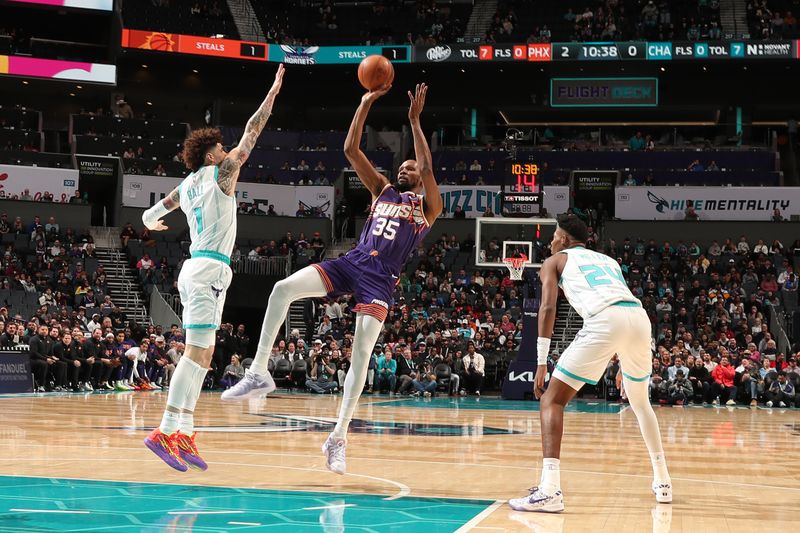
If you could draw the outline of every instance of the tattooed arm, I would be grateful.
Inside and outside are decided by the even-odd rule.
[[[162,231],[169,228],[164,224],[163,217],[180,206],[180,190],[177,186],[170,194],[143,213],[142,218],[144,225],[152,231]]]
[[[243,136],[236,148],[232,149],[219,167],[218,184],[221,190],[230,196],[234,196],[236,185],[241,167],[247,160],[272,111],[273,105],[276,97],[280,91],[282,84],[284,72],[284,66],[280,64],[274,82],[265,99],[247,123]]]

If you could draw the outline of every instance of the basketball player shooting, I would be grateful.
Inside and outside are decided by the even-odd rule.
[[[332,297],[349,293],[354,296],[356,317],[351,367],[345,379],[343,396],[337,424],[323,446],[328,469],[341,475],[346,471],[345,455],[346,435],[354,411],[365,384],[370,355],[383,327],[397,282],[406,260],[425,236],[442,210],[442,201],[432,168],[432,157],[420,124],[420,116],[423,109],[428,88],[425,84],[418,84],[414,94],[408,92],[410,103],[408,114],[413,135],[416,159],[403,162],[399,168],[396,182],[392,183],[373,166],[359,147],[367,115],[373,103],[390,89],[390,85],[365,93],[357,109],[345,142],[345,155],[365,186],[372,194],[372,207],[357,246],[343,257],[307,267],[276,284],[269,300],[255,359],[239,383],[222,394],[222,400],[237,400],[262,396],[276,387],[266,367],[279,328],[284,320],[291,302],[302,298],[327,296]]]
[[[535,396],[541,399],[540,410],[543,456],[541,484],[531,489],[530,496],[510,500],[511,507],[519,511],[559,512],[565,509],[560,483],[560,459],[564,407],[585,383],[595,384],[603,374],[609,360],[615,353],[619,356],[626,393],[651,457],[654,476],[652,487],[658,503],[672,502],[672,487],[665,460],[658,422],[648,398],[649,379],[652,368],[650,345],[651,337],[651,323],[639,300],[630,292],[619,266],[611,257],[584,248],[588,237],[588,228],[576,215],[559,215],[551,246],[552,255],[543,263],[540,273],[542,293],[538,316],[537,367],[534,388]],[[584,320],[584,326],[561,356],[546,391],[544,387],[550,344],[555,322],[559,286],[563,291],[568,301]]]
[[[236,238],[237,210],[235,191],[241,167],[247,160],[272,111],[274,101],[282,86],[284,67],[280,64],[271,88],[263,102],[248,122],[239,144],[229,152],[224,151],[221,131],[212,128],[196,130],[184,142],[183,161],[192,172],[165,198],[143,213],[142,219],[145,226],[151,230],[159,231],[168,229],[163,220],[166,215],[180,207],[186,216],[191,238],[191,258],[185,261],[178,278],[178,286],[183,308],[183,327],[186,331],[186,350],[173,375],[161,424],[144,441],[145,445],[172,468],[184,472],[190,467],[204,471],[208,467],[196,448],[193,414],[215,347],[215,333],[220,324],[227,289],[232,279],[232,272],[229,265]]]

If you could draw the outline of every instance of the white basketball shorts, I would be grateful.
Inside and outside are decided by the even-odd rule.
[[[623,375],[626,379],[639,382],[648,380],[652,371],[651,338],[651,324],[646,311],[637,304],[629,302],[620,302],[605,309],[596,315],[584,321],[584,325],[573,341],[562,354],[553,373],[554,377],[578,390],[586,383],[596,384],[603,375],[610,359],[614,354],[618,354]]]
[[[178,287],[183,308],[183,327],[189,334],[189,330],[207,330],[214,331],[219,328],[226,297],[226,292],[232,280],[232,272],[229,266],[221,261],[209,258],[192,258],[185,261],[178,278]]]

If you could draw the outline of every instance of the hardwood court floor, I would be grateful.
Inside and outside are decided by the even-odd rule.
[[[567,511],[557,516],[513,512],[503,501],[523,495],[538,480],[541,461],[537,404],[484,398],[420,400],[365,396],[353,422],[348,449],[348,476],[338,476],[325,470],[320,447],[332,427],[339,397],[280,393],[264,400],[241,404],[222,403],[217,394],[202,394],[195,421],[200,428],[199,445],[211,468],[205,473],[177,473],[156,459],[141,443],[147,431],[159,422],[166,393],[84,394],[0,397],[0,531],[292,531],[398,531],[675,532],[790,531],[796,527],[795,509],[800,492],[800,410],[729,408],[657,408],[676,496],[673,505],[657,505],[649,490],[651,474],[649,460],[633,414],[622,406],[582,402],[569,405],[561,471]]]

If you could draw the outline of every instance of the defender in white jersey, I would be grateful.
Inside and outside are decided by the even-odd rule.
[[[630,291],[618,264],[609,257],[585,248],[588,232],[586,225],[574,214],[558,216],[558,225],[551,243],[552,256],[544,262],[540,272],[542,292],[538,317],[537,366],[534,389],[535,396],[541,399],[540,410],[543,456],[542,481],[530,490],[529,496],[508,501],[513,509],[523,511],[559,512],[565,509],[560,483],[560,459],[564,407],[585,383],[596,384],[602,376],[611,357],[618,353],[626,392],[651,457],[654,474],[652,489],[659,503],[669,503],[672,499],[671,481],[666,466],[657,419],[648,398],[649,378],[652,370],[650,321],[640,302]],[[556,315],[556,306],[559,287],[563,290],[566,298],[584,320],[584,326],[560,357],[546,390],[544,384],[547,373],[547,361]]]
[[[175,470],[186,471],[190,467],[206,471],[207,465],[200,456],[195,443],[193,413],[215,348],[215,333],[220,324],[227,290],[231,281],[230,257],[234,247],[236,235],[236,208],[235,191],[241,166],[245,163],[269,117],[276,97],[282,85],[284,67],[280,64],[273,84],[264,101],[248,122],[240,143],[228,153],[223,148],[221,131],[212,128],[195,130],[184,143],[183,160],[192,173],[165,198],[143,214],[142,219],[145,226],[155,231],[168,229],[161,218],[179,207],[186,216],[190,231],[191,244],[190,248],[191,258],[185,261],[178,279],[178,286],[183,307],[183,327],[186,331],[186,350],[172,377],[165,411],[160,425],[152,431],[144,441],[145,445]]]

